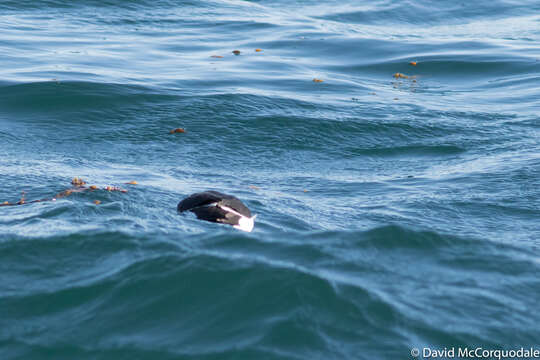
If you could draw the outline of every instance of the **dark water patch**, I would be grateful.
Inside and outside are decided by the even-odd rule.
[[[231,119],[225,123],[227,127],[217,133],[207,135],[217,140],[219,134],[226,135],[226,143],[232,148],[239,148],[240,142],[249,144],[258,148],[270,146],[275,149],[297,149],[325,151],[343,151],[346,155],[350,150],[356,153],[363,153],[356,147],[351,149],[350,144],[375,145],[373,153],[383,155],[394,150],[384,150],[385,145],[390,141],[395,145],[395,153],[399,153],[404,148],[410,149],[409,153],[421,150],[411,145],[400,149],[399,145],[402,141],[410,144],[415,139],[431,141],[432,137],[448,135],[448,131],[458,131],[458,129],[449,129],[443,124],[429,124],[383,121],[379,119],[346,119],[336,120],[320,118],[285,117],[258,117],[254,119]],[[425,147],[426,152],[458,153],[463,150],[456,146],[445,147],[443,144],[441,148],[434,147],[431,152],[429,147]]]
[[[84,140],[98,145],[103,142],[131,142],[141,144],[153,142],[179,144],[189,153],[198,149],[192,147],[205,144],[241,150],[242,146],[262,148],[268,147],[276,150],[288,148],[320,150],[322,146],[327,149],[347,149],[347,145],[360,139],[364,145],[376,145],[375,150],[385,154],[384,143],[391,140],[410,142],[414,139],[429,139],[434,136],[442,136],[459,132],[461,128],[452,128],[445,122],[423,124],[416,120],[404,122],[378,119],[343,118],[335,119],[292,116],[260,116],[261,113],[276,114],[286,112],[325,116],[332,113],[332,108],[308,103],[299,103],[284,99],[261,98],[247,96],[198,98],[134,92],[136,93],[118,96],[96,95],[98,100],[112,103],[104,109],[101,103],[92,103],[90,112],[86,112],[83,118],[73,118],[70,113],[60,115],[48,125],[40,125],[35,129],[35,136],[52,125],[60,132],[49,137],[46,141],[57,141],[67,145],[66,141]],[[179,126],[185,127],[189,133],[171,136],[168,131]],[[87,123],[91,126],[84,132],[79,132],[80,123]],[[137,115],[153,120],[145,124],[137,120]],[[441,151],[457,152],[460,145],[449,150],[442,145]],[[79,101],[86,103],[87,97],[82,95]],[[39,113],[33,122],[41,121]],[[171,117],[171,110],[179,111]],[[288,106],[295,105],[294,111]],[[172,156],[177,150],[171,149]],[[60,94],[57,101],[62,101]]]
[[[376,321],[371,312],[384,304],[363,290],[358,293],[354,303],[339,296],[330,284],[315,277],[289,269],[275,269],[265,266],[244,264],[206,256],[180,260],[175,257],[164,257],[135,264],[110,279],[95,285],[63,290],[47,295],[18,298],[16,302],[6,298],[3,306],[11,310],[16,310],[22,302],[32,304],[32,313],[19,314],[25,318],[44,316],[60,319],[68,317],[80,324],[94,325],[74,328],[70,326],[51,336],[43,336],[56,343],[60,334],[76,344],[80,342],[75,336],[88,336],[86,329],[99,329],[100,343],[129,346],[137,338],[137,345],[147,348],[171,348],[183,343],[187,352],[203,353],[228,349],[231,341],[243,339],[242,343],[266,346],[277,336],[285,351],[288,347],[287,341],[300,344],[307,351],[326,351],[317,327],[311,327],[309,319],[316,315],[323,327],[334,328],[335,309],[341,309],[341,326],[346,325],[352,332],[357,319],[369,316],[370,321]],[[139,314],[136,320],[124,319],[115,326],[103,328],[99,325],[101,317],[116,318],[126,307]],[[139,293],[143,289],[157,295],[136,301],[130,301],[131,294]],[[259,323],[266,336],[252,335],[254,329],[250,324]],[[176,319],[175,325],[164,327],[159,319],[172,317]],[[327,310],[314,312],[303,306],[306,302]],[[153,335],[145,340],[135,334],[152,329]],[[293,336],[296,340],[277,334],[278,329]],[[240,313],[245,320],[239,323],[230,320],[237,319]],[[100,306],[106,298],[111,300],[106,308]],[[207,304],[211,298],[214,305],[203,308],[199,304]],[[287,295],[280,298],[275,297],[276,291]],[[87,316],[97,311],[100,315],[96,318]],[[166,283],[175,283],[175,288],[167,287]],[[261,301],[267,304],[261,313]],[[113,285],[112,298],[107,295],[110,291]],[[154,278],[158,272],[161,280]],[[10,311],[13,317],[18,313]],[[249,319],[260,318],[255,322]],[[224,306],[228,311],[221,311]]]
[[[112,107],[131,104],[135,101],[145,102],[153,96],[161,96],[151,93],[143,88],[118,84],[105,84],[82,82],[64,82],[50,81],[50,82],[22,84],[1,87],[2,99],[0,103],[4,112],[40,113],[41,114],[65,111],[81,111],[95,109],[105,110]]]
[[[86,0],[82,3],[73,3],[60,0],[19,1],[21,2],[8,0],[2,4],[6,9],[14,11],[19,11],[22,9],[30,9],[35,10],[42,9],[45,7],[56,9],[69,9],[85,7],[96,7],[117,8],[120,10],[127,10],[136,8],[153,6],[156,7],[171,7],[173,3],[168,0],[151,1],[145,0],[132,0],[120,2],[113,0],[96,1],[94,0]],[[174,4],[184,6],[195,5],[196,3],[189,1],[180,1],[182,3],[174,2]]]
[[[420,157],[425,156],[441,156],[457,154],[464,152],[464,149],[454,146],[446,146],[442,145],[434,146],[418,146],[410,145],[412,146],[401,147],[383,148],[361,149],[349,149],[348,151],[353,153],[370,156],[395,156],[399,157],[403,156],[407,157],[408,156]]]
[[[19,206],[29,207],[32,209],[25,209],[18,207],[17,208],[11,207],[6,207],[3,210],[3,218],[5,215],[5,220],[0,221],[0,225],[7,225],[11,226],[20,225],[24,226],[39,223],[40,219],[45,218],[49,219],[60,218],[66,213],[71,211],[70,205],[62,203],[57,206],[47,203],[54,195],[47,198],[43,197],[39,197],[36,199],[44,199],[44,202],[40,203],[31,203]],[[18,203],[17,198],[9,202],[12,203]],[[32,198],[33,199],[28,201],[36,200]]]
[[[14,358],[28,357],[36,359],[46,359],[52,356],[58,359],[71,359],[74,357],[86,357],[90,358],[111,357],[119,359],[131,359],[135,356],[141,359],[153,359],[157,358],[164,359],[177,359],[179,355],[165,351],[153,350],[146,350],[138,347],[98,346],[89,347],[87,346],[77,346],[70,344],[58,344],[50,345],[44,343],[40,344],[30,340],[21,340],[10,339],[0,342],[4,346],[10,350],[6,355],[8,359]]]
[[[2,292],[4,299],[23,297],[29,301],[47,296],[55,297],[57,292],[69,294],[74,292],[79,294],[77,289],[96,289],[110,277],[128,267],[143,257],[143,248],[149,256],[154,251],[171,251],[178,252],[181,247],[169,245],[165,242],[150,242],[146,236],[140,235],[135,238],[126,233],[95,231],[87,231],[54,237],[8,238],[3,240],[0,244],[2,251],[4,280]],[[21,286],[22,279],[31,279],[25,286]],[[15,262],[9,260],[15,255],[19,256],[19,261]],[[43,306],[55,306],[53,301]]]
[[[374,247],[379,249],[390,248],[394,249],[398,248],[409,249],[415,249],[428,251],[432,249],[441,249],[447,247],[454,246],[458,243],[463,244],[463,242],[469,243],[470,240],[456,238],[435,233],[436,232],[428,231],[419,232],[395,225],[391,225],[374,229],[364,233],[360,236],[354,236],[352,232],[348,234],[351,240],[354,240],[353,244],[362,248],[367,247]]]

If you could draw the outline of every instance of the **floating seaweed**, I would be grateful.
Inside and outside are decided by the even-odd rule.
[[[232,52],[233,54],[238,56],[238,54],[239,56],[241,52],[238,50],[233,50]]]
[[[129,191],[127,190],[119,187],[113,186],[106,186],[104,189],[110,192],[114,191],[118,191],[123,193],[127,193]]]
[[[21,205],[40,202],[51,201],[55,201],[58,199],[70,196],[71,194],[80,192],[89,191],[100,190],[100,188],[94,185],[87,187],[85,186],[86,182],[81,178],[74,177],[71,182],[73,188],[65,190],[57,194],[51,198],[39,199],[28,201],[26,199],[26,192],[23,191],[21,197],[19,201],[15,203],[11,203],[7,201],[0,203],[0,207],[3,206],[10,206]],[[116,191],[124,193],[128,193],[128,190],[115,186],[107,186],[102,189],[110,192],[112,191]],[[137,184],[137,181],[132,181],[127,184]]]
[[[25,203],[25,193],[26,195],[25,191],[22,191],[21,194],[21,198],[17,204],[21,205]]]
[[[312,81],[316,83],[320,83],[324,82],[324,80],[316,78],[315,77]]]
[[[173,129],[169,131],[170,134],[179,133],[184,133],[186,132],[185,129],[181,128],[175,128],[177,129]]]
[[[80,187],[86,184],[86,182],[81,178],[76,177],[72,179],[71,184],[75,186]]]
[[[255,52],[262,52],[263,50],[259,48],[255,49]]]

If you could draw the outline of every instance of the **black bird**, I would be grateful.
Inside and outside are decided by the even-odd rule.
[[[196,214],[197,218],[203,220],[231,225],[235,228],[244,231],[251,232],[254,226],[254,220],[256,216],[252,216],[250,211],[239,199],[234,196],[225,194],[215,191],[206,191],[193,194],[179,202],[177,209],[179,212],[190,211]]]

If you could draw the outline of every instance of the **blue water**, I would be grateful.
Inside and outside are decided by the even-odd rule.
[[[536,1],[357,1],[115,0],[2,0],[0,7],[0,201],[11,205],[0,207],[0,355],[7,359],[408,359],[411,348],[480,347],[488,349],[540,348],[540,257],[540,3]],[[190,193],[211,189],[233,194],[243,200],[257,216],[254,232],[248,233],[176,213],[176,204]],[[99,188],[49,200],[69,188],[75,176]],[[119,186],[129,192],[102,190],[106,186]],[[174,128],[185,128],[185,133],[168,134]]]

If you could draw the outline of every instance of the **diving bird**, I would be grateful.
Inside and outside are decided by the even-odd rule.
[[[235,228],[244,231],[251,232],[254,226],[254,220],[256,216],[252,216],[250,211],[239,199],[234,196],[214,191],[207,191],[193,194],[179,202],[177,209],[180,212],[189,211],[194,212],[198,219],[225,224],[231,225]]]

